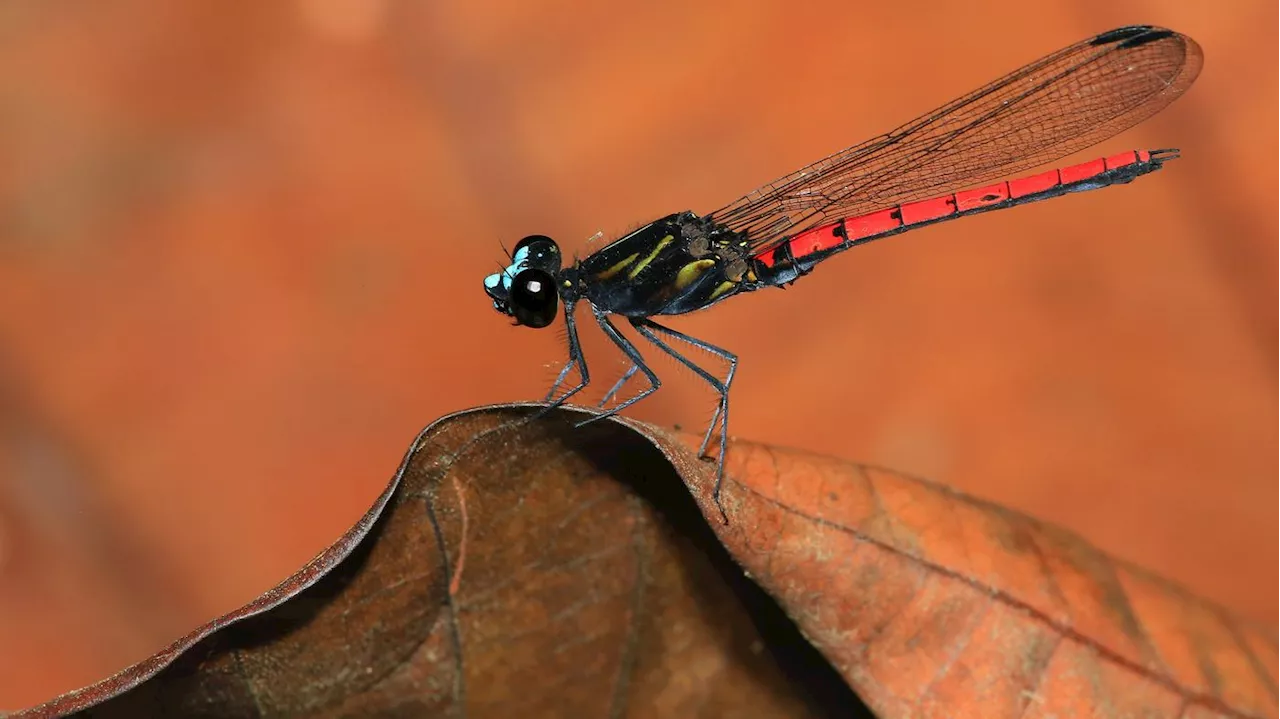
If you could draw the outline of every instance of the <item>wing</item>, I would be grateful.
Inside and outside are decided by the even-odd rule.
[[[1202,51],[1192,39],[1173,31],[1151,26],[1129,26],[1103,33],[1040,59],[881,136],[834,154],[769,184],[710,214],[711,219],[747,234],[754,252],[763,252],[790,236],[832,218],[856,216],[990,181],[1046,163],[1102,141],[1150,117],[1182,94],[1193,83],[1202,65]]]

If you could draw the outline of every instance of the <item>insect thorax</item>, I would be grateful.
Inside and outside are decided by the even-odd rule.
[[[740,292],[757,289],[757,279],[752,269],[747,237],[689,211],[667,216],[635,230],[582,260],[577,267],[582,294],[599,308],[622,315],[639,316],[680,314],[704,308]]]

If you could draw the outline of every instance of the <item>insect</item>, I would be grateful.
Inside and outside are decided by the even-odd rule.
[[[591,379],[578,337],[575,310],[584,299],[596,323],[631,363],[600,404],[602,410],[637,372],[648,386],[580,424],[611,416],[652,394],[662,383],[633,343],[614,324],[613,316],[624,318],[640,336],[706,381],[718,395],[718,403],[698,452],[704,457],[718,426],[718,472],[713,497],[727,523],[720,500],[729,417],[729,391],[739,361],[734,353],[660,324],[654,317],[690,313],[761,288],[788,286],[828,258],[861,244],[943,221],[1132,181],[1179,156],[1177,150],[1130,151],[1017,179],[1000,180],[1100,142],[1152,116],[1182,94],[1196,78],[1202,65],[1202,51],[1192,39],[1171,30],[1144,25],[1113,29],[1050,54],[887,133],[841,151],[768,184],[707,215],[686,211],[660,217],[565,267],[558,243],[543,234],[525,237],[515,247],[504,270],[484,278],[484,287],[496,310],[526,327],[547,328],[563,302],[569,357],[546,398],[548,411],[586,389]],[[725,361],[723,378],[699,366],[673,345],[690,345]],[[572,369],[577,368],[578,383],[556,396]]]

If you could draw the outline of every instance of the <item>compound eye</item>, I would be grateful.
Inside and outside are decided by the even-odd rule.
[[[524,238],[517,243],[513,251],[513,256],[518,255],[522,249],[537,244],[548,244],[555,247],[556,243],[550,237],[543,235],[531,235]]]
[[[549,237],[544,235],[532,235],[524,238],[515,246],[512,255],[514,262],[551,269],[559,269],[560,253],[557,243]]]
[[[554,321],[557,312],[558,294],[553,276],[544,270],[534,268],[524,270],[518,273],[513,280],[510,292],[510,309],[519,324],[535,328],[544,328]]]

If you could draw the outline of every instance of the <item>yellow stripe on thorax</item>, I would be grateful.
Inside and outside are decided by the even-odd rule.
[[[640,271],[644,269],[667,245],[674,241],[674,236],[669,234],[662,238],[652,252],[638,263],[628,274],[628,279],[634,279]]]
[[[611,278],[637,259],[639,253],[634,253],[605,270],[599,273],[595,277],[599,280],[604,281]]]
[[[678,271],[674,284],[674,289],[677,291],[682,290],[691,284],[707,270],[716,264],[716,259],[702,259],[688,263]]]

